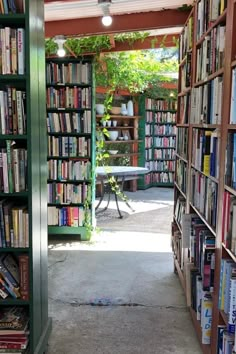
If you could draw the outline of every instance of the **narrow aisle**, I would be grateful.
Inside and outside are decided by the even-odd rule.
[[[50,244],[49,257],[49,308],[50,314],[53,318],[53,331],[50,338],[48,354],[56,353],[83,354],[165,354],[169,353],[184,354],[200,354],[201,352],[191,321],[189,312],[185,304],[185,299],[178,278],[173,272],[173,258],[170,245],[170,227],[173,210],[173,190],[155,188],[127,194],[136,212],[132,213],[121,201],[121,209],[124,214],[124,219],[118,219],[113,200],[109,210],[98,217],[98,226],[103,230],[96,235],[91,242],[54,242]]]

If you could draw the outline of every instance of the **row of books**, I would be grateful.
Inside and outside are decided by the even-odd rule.
[[[0,91],[0,134],[20,134],[18,135],[26,134],[26,91],[19,90],[13,87],[6,86],[5,89]]]
[[[207,35],[201,45],[197,50],[196,67],[196,81],[200,81],[205,79],[207,77],[223,67],[224,63],[225,39],[225,25],[220,25],[213,28],[209,35]]]
[[[48,156],[63,157],[90,157],[91,151],[91,140],[90,138],[82,137],[74,137],[72,136],[68,137],[62,136],[57,137],[53,136],[48,136]]]
[[[85,213],[84,208],[83,206],[73,207],[72,206],[62,207],[48,206],[48,225],[51,226],[63,226],[76,227],[83,226],[85,219]]]
[[[184,197],[180,195],[177,198],[176,203],[174,209],[174,215],[175,219],[181,228],[182,230],[182,226],[183,216],[185,214],[186,206],[186,201]]]
[[[227,137],[226,157],[225,168],[225,184],[232,187],[232,188],[236,189],[236,133],[229,133]]]
[[[182,249],[183,251],[182,244],[182,235],[178,227],[174,221],[172,224],[172,248],[174,255],[175,258],[177,258],[178,263],[181,269],[183,269],[183,264]]]
[[[214,21],[222,14],[225,9],[227,4],[227,0],[214,0],[210,1],[206,0],[202,0],[198,2],[197,7],[197,39],[201,39],[199,38],[206,32],[213,21]]]
[[[235,67],[232,71],[232,79],[231,96],[231,103],[230,120],[230,124],[236,124],[236,69]]]
[[[56,63],[51,61],[46,63],[46,84],[50,85],[57,84],[90,84],[91,80],[91,63],[84,62],[80,61],[81,62],[60,63]]]
[[[200,212],[204,216],[206,220],[212,227],[216,227],[217,203],[217,184],[209,178],[205,176],[197,171],[191,168],[191,193],[190,197],[193,204]]]
[[[145,135],[176,135],[176,127],[177,126],[168,124],[162,125],[156,125],[146,124],[145,127]]]
[[[176,130],[177,130],[175,125],[171,125],[168,124],[164,125],[154,125],[154,132],[152,132],[156,135],[176,135]]]
[[[192,156],[192,162],[193,166],[203,172],[205,175],[209,175],[218,178],[219,176],[219,154],[220,138],[218,130],[211,131],[209,130],[193,129],[193,133]]]
[[[176,173],[175,180],[177,184],[183,193],[186,193],[187,181],[187,166],[185,162],[184,164],[184,161],[177,158],[176,159]]]
[[[188,52],[186,56],[186,59],[183,65],[180,69],[181,71],[180,83],[180,87],[181,91],[183,91],[190,87],[191,79],[191,61],[192,53],[190,52]]]
[[[235,343],[236,343],[235,336],[234,334],[228,332],[227,330],[227,326],[225,325],[218,325],[217,328],[217,347],[218,349],[217,354],[234,354],[236,350]]]
[[[11,14],[20,13],[24,13],[25,9],[25,0],[0,0],[0,13],[3,14]]]
[[[168,112],[158,112],[146,111],[146,122],[149,123],[153,123],[151,122],[158,123],[175,123],[176,121],[176,113]]]
[[[16,74],[20,75],[25,74],[25,30],[22,28],[15,28],[5,27],[0,29],[1,54],[0,57],[0,74],[4,75],[7,74]]]
[[[220,278],[219,299],[219,309],[223,311],[228,316],[227,331],[232,334],[236,333],[235,332],[236,314],[236,264],[232,260],[226,259],[222,259],[221,262]]]
[[[193,38],[193,18],[194,17],[190,16],[179,38],[179,56],[181,62],[192,48]]]
[[[47,129],[48,133],[87,133],[86,129],[85,128],[89,125],[84,121],[88,119],[91,121],[91,113],[90,111],[86,111],[82,113],[72,112],[61,113],[53,112],[48,112],[47,115]]]
[[[166,148],[168,149],[153,149],[153,159],[174,159],[174,155],[175,151],[174,149],[170,149]]]
[[[15,147],[14,142],[6,139],[6,148],[0,149],[0,191],[6,193],[19,192],[27,190],[27,150],[23,148],[19,148]]]
[[[186,159],[187,159],[188,153],[188,130],[189,129],[185,128],[178,127],[177,131],[176,146],[176,152],[182,157]]]
[[[0,298],[5,299],[12,298],[25,300],[29,300],[29,256],[24,254],[19,254],[21,255],[16,256],[11,253],[5,253],[0,255]],[[0,324],[0,333],[1,331],[1,321],[2,317],[1,315]]]
[[[57,88],[53,87],[48,87],[46,91],[46,98],[47,106],[50,110],[50,108],[71,108],[76,109],[91,108],[91,87],[86,87],[82,88],[77,86],[71,87],[65,86],[67,87],[61,87]]]
[[[0,247],[4,248],[11,247],[16,248],[20,247],[22,248],[29,247],[29,216],[28,209],[26,205],[18,205],[13,201],[9,201],[4,199],[0,201]]]
[[[195,311],[198,322],[199,320],[200,322],[202,336],[201,334],[201,340],[202,344],[209,345],[211,342],[212,317],[213,300],[210,292],[203,290],[202,279],[198,269],[190,269],[191,291],[191,308]]]
[[[90,178],[91,174],[91,165],[90,161],[77,161],[71,160],[67,161],[63,160],[54,160],[52,159],[48,161],[48,179],[57,180],[64,180],[64,181],[68,180],[72,181],[73,179],[74,181],[81,180],[86,180]]]
[[[180,97],[179,100],[179,111],[178,124],[187,124],[189,123],[190,111],[190,106],[191,98],[190,93],[188,93],[185,95]],[[192,89],[193,91],[193,88]]]
[[[24,306],[5,306],[7,307],[2,307],[1,311],[0,328],[0,349],[1,353],[20,353],[29,354],[29,329],[30,331],[29,324],[29,314],[28,309]]]
[[[145,182],[146,184],[157,183],[173,183],[174,179],[174,172],[152,172],[146,175],[145,176]]]
[[[175,171],[175,161],[166,160],[168,161],[166,161],[162,160],[164,161],[146,161],[145,163],[145,167],[149,169],[151,171],[157,171],[155,172],[162,171]]]
[[[53,182],[55,183],[48,183],[47,187],[48,191],[48,203],[55,204],[75,204],[84,203],[87,197],[88,191],[88,185],[84,183],[78,185],[63,183],[57,183]]]
[[[236,254],[236,196],[235,196],[227,191],[224,191],[224,195],[222,207],[222,241],[228,249],[232,251],[234,253],[232,254]]]
[[[155,136],[157,137],[153,137],[153,143],[155,147],[164,147],[166,148],[171,147],[175,148],[176,142],[176,138],[175,136],[167,137],[163,137]]]
[[[222,103],[223,77],[219,76],[214,79],[201,86],[192,89],[191,98],[191,105],[190,124],[221,124],[222,116]]]
[[[147,98],[146,101],[145,106],[148,111],[148,109],[159,110],[176,110],[177,108],[177,102],[176,100],[172,100],[156,99]]]

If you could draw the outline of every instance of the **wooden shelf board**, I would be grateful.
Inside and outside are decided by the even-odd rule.
[[[83,137],[91,137],[91,134],[90,133],[86,133],[70,132],[48,132],[47,134],[51,136],[68,136]]]
[[[222,243],[222,246],[224,249],[232,259],[235,263],[236,261],[236,255],[234,255],[232,251],[228,249],[224,243]]]
[[[85,108],[81,108],[83,107],[78,108],[62,107],[48,107],[47,110],[49,112],[82,112],[87,109]]]
[[[54,82],[52,83],[46,83],[46,87],[72,87],[72,88],[76,86],[76,87],[87,88],[85,87],[90,87],[91,85],[91,83],[64,83]]]
[[[124,129],[122,130],[129,129],[137,129],[133,126],[115,126],[117,127],[112,126],[108,127],[109,126],[98,126],[96,127],[98,130],[105,129],[109,131],[110,130],[114,130],[118,129],[120,130]]]
[[[227,127],[228,130],[236,130],[236,124],[228,124]]]
[[[120,140],[110,141],[107,140],[103,142],[106,144],[122,144],[126,143],[130,144],[143,142],[143,140]]]
[[[185,56],[179,63],[179,67],[181,67],[185,64],[187,59],[187,55],[185,55]]]
[[[236,190],[229,186],[226,185],[224,186],[225,190],[226,190],[232,194],[236,196]]]
[[[222,75],[224,72],[224,68],[222,68],[218,70],[212,74],[207,77],[206,78],[206,79],[196,82],[193,86],[194,87],[198,87],[205,84],[206,83],[212,80],[218,76]]]
[[[1,253],[28,253],[29,251],[29,247],[7,247],[5,248],[1,247]]]
[[[188,123],[178,123],[176,124],[177,128],[180,127],[180,128],[183,127],[181,128],[187,127],[188,129],[189,125]]]
[[[181,189],[177,183],[178,182],[174,182],[175,186],[179,191],[186,200],[186,195]]]
[[[187,88],[178,94],[178,97],[184,96],[191,91],[191,87],[189,87]]]
[[[110,119],[108,120],[113,119],[131,119],[136,120],[134,119],[139,119],[143,118],[142,116],[138,115],[137,116],[117,115],[110,114]],[[96,115],[96,118],[102,118],[105,116],[101,115]]]
[[[20,197],[20,198],[24,197],[24,198],[28,197],[28,193],[27,191],[25,192],[21,192],[5,193],[0,193],[0,197]]]
[[[194,128],[209,129],[214,129],[221,128],[221,125],[219,124],[204,124],[206,123],[198,124],[194,124],[196,123],[192,124],[190,122],[190,129],[191,127]]]
[[[16,82],[25,81],[26,79],[26,75],[22,75],[8,74],[4,74],[6,75],[1,74],[0,77],[0,81],[12,81]],[[6,16],[8,15],[4,15],[4,17]],[[2,18],[1,16],[1,20],[2,22]]]
[[[219,313],[222,319],[227,326],[228,323],[228,317],[226,313],[222,310],[219,310]]]
[[[190,312],[192,319],[197,335],[198,338],[203,352],[203,354],[210,354],[211,352],[211,350],[210,345],[206,345],[202,344],[202,333],[200,321],[197,320],[196,314],[194,310],[190,307]]]
[[[185,283],[184,276],[179,264],[178,260],[175,257],[174,261],[175,267],[177,271],[180,281],[181,284],[183,289],[185,290]]]
[[[188,162],[188,160],[180,155],[176,152],[175,153],[176,157],[183,161],[187,164]]]
[[[47,159],[63,160],[69,159],[72,160],[88,160],[91,158],[89,157],[76,156],[71,157],[73,156],[47,156]]]
[[[77,206],[84,206],[84,204],[82,203],[52,203],[50,202],[46,205],[50,206],[63,207],[72,206],[70,207]]]
[[[27,139],[27,135],[21,135],[5,134],[1,134],[0,136],[0,140],[25,140]]]
[[[194,164],[191,164],[191,168],[192,168],[206,177],[210,179],[216,183],[218,184],[218,179],[210,175],[208,175],[204,173],[199,169],[194,166]]]
[[[10,306],[14,305],[27,306],[29,305],[29,301],[24,300],[20,299],[8,298],[10,299],[4,299],[6,300],[1,299],[0,302],[1,305],[5,305]]]
[[[176,136],[176,134],[155,134],[154,137],[169,137]]]
[[[174,215],[174,220],[181,234],[182,234],[182,229],[180,225],[175,216]]]
[[[47,182],[50,183],[56,182],[57,183],[62,183],[75,184],[88,183],[91,181],[84,179],[86,180],[80,180],[76,179],[78,180],[61,179],[48,179]]]
[[[205,224],[212,233],[215,237],[216,236],[216,232],[214,228],[210,225],[200,211],[190,202],[191,203],[189,203],[193,210],[195,211]]]
[[[175,147],[167,147],[157,146],[153,146],[154,149],[175,149]]]
[[[236,66],[236,60],[233,60],[231,64],[231,66],[232,68]]]
[[[213,28],[219,25],[220,23],[225,22],[226,18],[226,14],[227,10],[226,8],[223,13],[210,25],[207,31],[203,34],[199,40],[197,40],[196,45],[197,47],[201,45],[207,35],[211,32]]]
[[[129,157],[136,156],[140,155],[140,153],[125,153],[127,154],[123,153],[125,154],[113,154],[109,155],[109,158],[115,158],[128,156],[127,157],[131,156]]]
[[[60,235],[75,234],[79,235],[82,231],[84,234],[85,227],[79,226],[79,227],[61,226],[48,226],[48,233],[51,234]]]
[[[174,109],[168,109],[164,110],[156,108],[152,108],[150,109],[146,108],[146,111],[157,112],[161,112],[165,113],[166,112],[175,113],[178,112]]]
[[[161,158],[163,159],[160,158],[156,159],[150,159],[146,161],[175,161],[175,159],[171,159]]]

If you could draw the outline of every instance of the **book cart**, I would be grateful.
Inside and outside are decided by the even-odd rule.
[[[87,56],[83,58],[47,58],[46,63],[47,110],[48,148],[48,230],[49,234],[58,235],[68,234],[75,235],[80,235],[80,240],[86,240],[90,238],[92,229],[94,225],[94,211],[95,151],[94,128],[95,124],[93,104],[94,94],[93,81],[93,61],[92,57]]]
[[[235,41],[236,25],[236,0],[215,0],[211,1],[201,0],[195,3],[180,36],[179,92],[178,97],[176,165],[174,218],[172,228],[172,239],[175,269],[179,276],[199,339],[204,353],[232,353],[236,351],[235,340],[236,280],[235,276],[236,262],[236,251],[235,247],[236,231],[236,144],[235,126],[236,118],[236,79],[235,75],[236,59],[236,45]]]
[[[140,103],[140,109],[144,115],[144,119],[140,128],[140,135],[142,142],[140,149],[142,152],[139,159],[139,165],[144,166],[150,170],[150,173],[140,179],[138,183],[139,189],[144,189],[156,186],[169,187],[173,187],[174,183],[175,165],[175,156],[174,156],[176,145],[176,113],[177,101],[173,99],[161,99],[141,98]],[[146,107],[143,109],[143,105]]]
[[[51,321],[48,317],[47,252],[48,245],[47,238],[47,209],[46,132],[45,117],[46,113],[45,88],[45,71],[44,34],[42,24],[44,20],[44,2],[39,0],[3,1],[0,6],[1,40],[0,75],[0,110],[1,114],[0,135],[0,302],[1,325],[0,332],[0,348],[21,353],[45,353],[48,339],[51,328]],[[20,343],[13,345],[15,337],[20,338]]]

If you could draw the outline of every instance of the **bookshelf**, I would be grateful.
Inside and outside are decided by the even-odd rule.
[[[1,294],[0,299],[1,315],[11,312],[13,316],[18,316],[24,329],[22,336],[28,353],[42,353],[46,351],[47,343],[51,328],[51,320],[48,316],[48,305],[47,232],[47,218],[46,214],[47,206],[46,145],[45,106],[45,86],[44,33],[41,25],[44,20],[43,14],[44,4],[42,0],[26,0],[13,2],[4,2],[0,18],[2,39],[4,35],[5,41],[2,45],[0,64],[1,69],[0,76],[1,123],[0,146],[0,216],[1,220],[0,271],[0,284]],[[32,22],[32,18],[38,19]]]
[[[202,348],[203,353],[231,353],[236,349],[234,313],[236,303],[234,295],[236,260],[236,241],[235,237],[236,227],[236,177],[235,163],[236,133],[235,129],[236,103],[236,76],[235,72],[236,60],[236,47],[234,35],[236,30],[236,5],[235,1],[214,0],[210,2],[201,0],[195,3],[180,37],[179,87],[177,121],[177,141],[174,215],[172,229],[175,269],[180,276],[180,280],[185,292],[187,301]],[[212,324],[207,323],[207,312]],[[205,331],[208,325],[210,332]],[[202,310],[198,311],[200,303]]]
[[[96,117],[96,131],[98,134],[99,138],[104,140],[103,152],[107,155],[105,162],[108,166],[139,166],[140,144],[141,146],[142,141],[139,136],[139,129],[142,116],[138,114],[138,107],[136,103],[136,97],[131,95],[130,91],[124,90],[118,90],[114,92],[113,105],[115,106],[111,108],[109,121],[104,121],[103,115],[97,112]],[[96,87],[96,100],[102,102],[104,101],[107,88],[101,87]],[[137,180],[132,177],[131,181],[127,181],[125,188],[133,192],[137,191]],[[122,116],[122,106],[128,109],[128,102],[132,103],[132,116],[128,111]],[[109,136],[111,131],[116,133],[114,139]],[[99,185],[97,185],[97,191],[99,194]]]
[[[88,240],[91,236],[91,230],[94,224],[94,173],[95,159],[94,144],[93,100],[94,94],[93,81],[93,62],[92,57],[78,58],[47,58],[46,63],[46,88],[47,98],[48,162],[48,233],[51,235],[80,235],[80,240]]]
[[[141,100],[140,105],[144,105],[146,109],[141,108],[144,115],[144,119],[140,128],[140,135],[143,141],[141,148],[142,150],[142,154],[140,154],[139,164],[149,169],[150,173],[141,178],[138,183],[139,189],[146,189],[154,186],[173,187],[174,183],[175,165],[176,132],[176,115],[177,101],[173,99],[155,99],[147,98]]]

